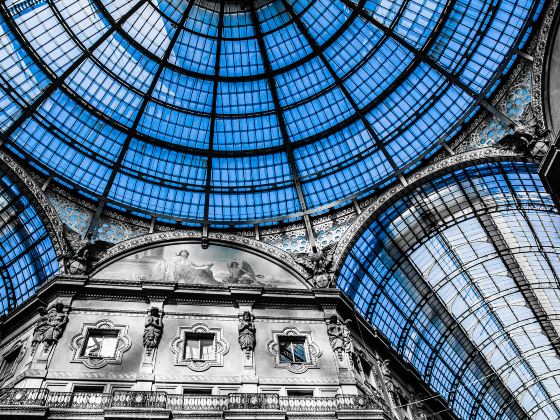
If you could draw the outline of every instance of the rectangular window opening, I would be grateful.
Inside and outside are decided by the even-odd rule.
[[[75,385],[73,388],[73,392],[76,393],[104,393],[105,386],[103,385]]]
[[[21,350],[21,347],[18,347],[18,348],[12,351],[5,356],[3,360],[2,367],[0,374],[0,377],[4,377],[10,374],[15,367],[16,363],[17,365],[17,360]]]
[[[304,363],[308,362],[307,358],[306,345],[306,337],[288,336],[290,337],[279,337],[280,363]]]
[[[215,360],[215,351],[214,347],[215,334],[185,334],[184,359],[187,360],[195,360],[210,361]]]
[[[212,395],[212,388],[184,388],[183,391],[183,395]]]
[[[84,356],[94,358],[110,358],[115,357],[118,342],[119,330],[90,329],[87,334],[86,340],[81,352],[81,356]]]

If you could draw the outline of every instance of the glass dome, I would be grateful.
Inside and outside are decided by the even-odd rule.
[[[3,141],[10,150],[56,180],[94,200],[148,216],[216,224],[260,223],[315,213],[365,195],[393,181],[397,175],[410,170],[460,129],[460,125],[482,106],[512,62],[515,51],[522,46],[543,4],[529,0],[320,0],[211,1],[207,0],[8,0],[1,3],[0,120]]]

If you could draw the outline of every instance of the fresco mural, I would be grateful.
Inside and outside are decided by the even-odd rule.
[[[199,244],[173,244],[147,249],[123,258],[109,265],[92,277],[96,279],[132,281],[151,281],[174,282],[181,284],[232,285],[256,285],[291,288],[306,288],[304,284],[286,270],[279,266],[261,257],[245,251],[220,245],[213,245],[203,250]]]

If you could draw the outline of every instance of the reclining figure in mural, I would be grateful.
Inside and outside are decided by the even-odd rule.
[[[157,263],[153,271],[152,279],[187,284],[219,284],[215,279],[212,271],[213,263],[206,265],[198,265],[193,263],[189,258],[189,253],[186,249],[182,249],[172,260],[163,260]]]

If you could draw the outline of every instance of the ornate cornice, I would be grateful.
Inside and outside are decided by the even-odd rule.
[[[487,162],[505,160],[517,160],[521,158],[521,155],[509,150],[487,147],[466,152],[445,158],[417,171],[407,178],[408,185],[397,184],[372,201],[353,222],[346,231],[344,235],[338,243],[333,256],[333,263],[332,270],[335,274],[339,272],[340,268],[356,237],[364,228],[377,211],[382,207],[389,204],[405,192],[410,190],[436,176],[453,171],[458,168],[477,164],[482,161]]]
[[[27,170],[22,167],[8,155],[4,152],[0,150],[0,162],[5,167],[14,175],[27,190],[27,197],[34,206],[45,226],[53,245],[57,257],[61,260],[70,252],[66,241],[64,237],[64,231],[63,224],[59,217],[57,212],[41,189],[29,174]]]
[[[200,242],[203,237],[200,231],[178,231],[160,232],[136,237],[122,242],[110,248],[100,256],[92,271],[94,273],[98,271],[112,261],[125,256],[134,251],[151,247],[160,244],[185,241],[188,242]],[[292,270],[303,280],[309,277],[308,273],[295,261],[291,255],[273,246],[245,237],[233,234],[221,233],[210,233],[208,237],[211,244],[231,246],[252,250],[271,260]]]
[[[552,26],[558,5],[560,2],[559,0],[553,0],[550,4],[543,19],[537,40],[535,49],[533,55],[533,78],[532,101],[532,106],[538,129],[542,131],[546,130],[546,123],[544,114],[543,81],[546,59],[545,55],[546,53]]]

